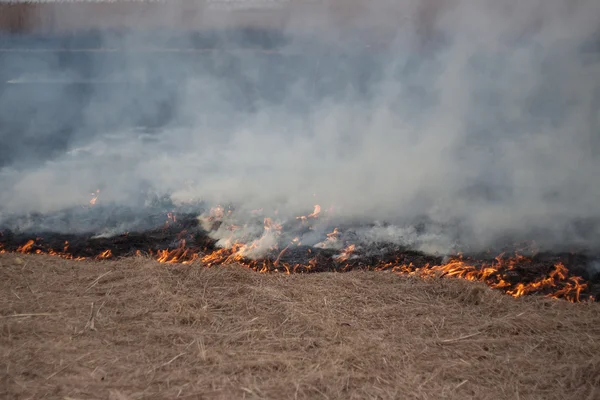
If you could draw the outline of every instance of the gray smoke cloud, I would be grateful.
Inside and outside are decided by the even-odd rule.
[[[0,220],[33,212],[48,214],[88,204],[91,191],[101,188],[98,203],[143,207],[148,194],[167,196],[175,203],[236,204],[238,222],[260,207],[283,223],[311,211],[314,203],[329,211],[327,224],[370,225],[356,230],[367,241],[395,241],[435,252],[445,252],[457,245],[475,251],[522,240],[534,240],[542,248],[561,249],[594,245],[600,237],[600,74],[600,3],[594,0],[458,1],[395,4],[378,1],[363,7],[361,23],[341,28],[335,11],[310,13],[310,8],[283,28],[288,42],[275,53],[231,50],[197,55],[193,52],[155,58],[137,50],[146,40],[137,35],[101,35],[103,47],[119,46],[127,50],[112,58],[99,55],[65,62],[60,54],[36,58],[3,54],[3,88],[0,93],[1,139],[12,150],[0,152]],[[184,47],[194,39],[184,34],[177,46]],[[72,83],[86,79],[87,86]],[[59,79],[73,84],[56,85]]]

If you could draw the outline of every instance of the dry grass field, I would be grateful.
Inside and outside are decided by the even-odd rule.
[[[0,254],[0,398],[7,399],[243,399],[548,399],[596,399],[600,397],[600,304],[573,304],[539,297],[515,299],[476,283],[450,279],[421,280],[384,273],[357,272],[341,274],[263,275],[235,266],[205,268],[200,265],[164,265],[142,257],[111,262],[76,262],[53,257]]]

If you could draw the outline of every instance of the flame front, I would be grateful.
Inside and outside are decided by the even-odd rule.
[[[361,249],[354,244],[349,244],[335,256],[332,252],[341,247],[341,235],[338,227],[326,236],[325,241],[305,250],[301,248],[301,237],[295,237],[282,247],[277,247],[282,237],[282,225],[269,218],[263,218],[263,235],[246,243],[228,241],[225,248],[203,247],[195,243],[189,231],[183,230],[176,234],[177,244],[173,247],[156,250],[147,249],[147,254],[159,262],[189,264],[197,261],[207,267],[236,263],[259,272],[280,272],[289,274],[301,272],[334,271],[340,272],[358,268],[376,271],[390,271],[400,275],[416,276],[427,279],[436,278],[454,278],[482,282],[515,298],[533,294],[540,294],[553,298],[561,298],[573,302],[580,302],[588,291],[588,284],[580,277],[571,275],[563,263],[557,262],[550,267],[536,264],[533,260],[519,254],[509,257],[501,254],[491,261],[484,262],[465,259],[459,255],[439,265],[428,264],[416,266],[406,260],[402,253],[382,261],[369,257],[361,257]],[[28,254],[47,254],[69,259],[81,260],[86,259],[104,260],[113,259],[121,255],[132,255],[121,250],[115,254],[118,247],[102,249],[96,252],[87,247],[83,250],[75,251],[67,240],[59,251],[47,247],[40,238],[29,240],[12,250],[17,253]],[[222,206],[211,210],[210,218],[223,219],[226,213]],[[311,215],[300,217],[303,222],[318,216],[321,208],[317,205]],[[167,213],[168,227],[178,222],[174,213]],[[232,232],[243,228],[234,224],[224,229]],[[6,249],[0,243],[0,253],[7,253]],[[298,259],[298,250],[307,252]],[[134,254],[141,255],[143,250],[136,249]],[[305,261],[287,262],[300,259]]]
[[[38,247],[38,244],[36,243],[37,239],[35,240],[29,240],[24,244],[18,247],[15,251],[16,253],[27,254],[45,254],[54,256],[58,256],[62,258],[74,260],[82,260],[87,259],[84,257],[75,257],[68,252],[69,248],[69,242],[65,241],[62,251],[57,251],[53,249],[47,249],[42,246]],[[112,256],[110,250],[107,250],[109,256],[105,257],[101,257],[105,252],[100,254],[97,258],[109,258]],[[0,245],[0,254],[7,253],[6,249]]]
[[[556,263],[548,274],[526,281],[515,282],[510,276],[517,263],[523,264],[530,261],[521,256],[505,259],[499,256],[492,264],[475,266],[458,257],[440,265],[427,265],[419,267],[409,264],[390,262],[364,266],[370,270],[382,271],[387,270],[402,275],[417,276],[423,278],[455,278],[483,282],[492,288],[501,290],[515,298],[532,294],[544,294],[548,297],[565,299],[572,302],[580,302],[588,286],[579,276],[570,276],[568,269],[561,263]],[[208,267],[236,263],[260,272],[282,272],[287,273],[316,271],[318,261],[314,256],[305,263],[290,264],[281,261],[283,255],[291,246],[299,241],[296,237],[291,243],[280,251],[275,259],[251,260],[245,256],[250,250],[258,245],[254,242],[247,244],[235,243],[231,247],[202,252],[187,246],[186,241],[182,239],[178,247],[148,253],[157,261],[163,263],[177,263],[188,264],[198,261]],[[86,257],[76,257],[68,253],[70,243],[66,242],[62,251],[49,250],[45,251],[37,247],[35,240],[30,240],[16,249],[16,253],[31,254],[47,254],[69,259],[82,260]],[[337,266],[337,271],[343,271],[350,268],[349,262],[356,250],[355,245],[348,245],[339,255],[332,258]],[[108,249],[99,253],[94,259],[101,260],[114,258],[113,252]],[[265,221],[265,229],[276,229],[280,227],[271,221]],[[141,255],[139,249],[135,254]],[[3,248],[0,252],[5,253]]]
[[[511,283],[508,276],[517,261],[525,261],[518,256],[492,265],[485,265],[478,267],[467,264],[459,258],[442,265],[430,266],[415,268],[411,265],[387,266],[381,269],[390,269],[395,272],[401,274],[417,276],[424,278],[441,277],[458,278],[473,281],[483,282],[492,288],[499,289],[516,298],[537,293],[547,293],[546,297],[557,298],[563,298],[572,302],[581,302],[581,293],[589,286],[580,277],[570,276],[566,267],[561,263],[556,263],[550,273],[545,277],[539,277],[529,282]]]

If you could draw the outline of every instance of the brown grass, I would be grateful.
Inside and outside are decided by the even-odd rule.
[[[0,399],[48,398],[81,399],[269,398],[328,399],[598,399],[600,394],[600,306],[529,297],[517,300],[476,283],[447,279],[424,280],[399,277],[388,273],[319,274],[290,276],[262,275],[237,267],[204,268],[199,265],[165,265],[141,258],[109,262],[74,262],[46,256],[19,256],[4,254],[0,258]]]

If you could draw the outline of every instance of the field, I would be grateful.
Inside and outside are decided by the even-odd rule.
[[[515,299],[480,284],[452,279],[424,279],[400,277],[390,273],[360,272],[293,275],[255,273],[237,266],[163,265],[142,257],[103,262],[71,261],[49,256],[4,254],[0,258],[0,397],[4,399],[47,398],[70,399],[238,398],[357,399],[467,399],[594,399],[600,397],[600,304],[591,303],[576,304],[534,296]]]

